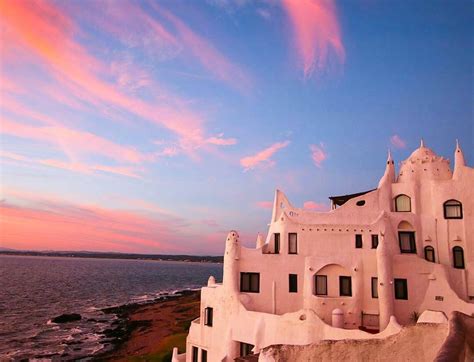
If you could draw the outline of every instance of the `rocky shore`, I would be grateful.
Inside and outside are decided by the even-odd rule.
[[[180,353],[184,352],[186,337],[191,321],[199,316],[200,298],[200,291],[182,291],[175,294],[163,297],[156,301],[145,304],[133,304],[103,309],[104,314],[115,314],[118,318],[112,327],[103,332],[111,344],[106,352],[94,356],[93,360],[110,361],[125,361],[133,359],[160,361],[170,361],[173,347],[177,345],[180,349]]]

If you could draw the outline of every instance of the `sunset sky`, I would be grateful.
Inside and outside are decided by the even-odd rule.
[[[227,231],[237,229],[246,245],[253,246],[258,232],[265,234],[271,214],[271,203],[276,187],[284,191],[295,206],[324,211],[328,209],[328,196],[374,189],[384,170],[388,147],[398,162],[404,159],[419,145],[420,138],[437,153],[452,159],[456,137],[460,142],[469,165],[474,160],[473,129],[473,14],[471,1],[315,0],[87,1],[0,1],[0,87],[1,125],[0,170],[1,182],[0,247],[28,250],[79,250],[151,253],[222,254]]]

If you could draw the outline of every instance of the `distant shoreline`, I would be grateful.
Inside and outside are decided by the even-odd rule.
[[[82,258],[107,259],[141,260],[158,261],[192,262],[207,263],[223,263],[223,256],[206,256],[184,255],[173,255],[151,254],[132,254],[118,253],[96,252],[81,252],[67,251],[63,252],[49,251],[6,251],[0,251],[0,255],[27,256],[36,256],[59,257]]]

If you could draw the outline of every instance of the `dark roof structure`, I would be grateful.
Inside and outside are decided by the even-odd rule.
[[[373,189],[366,191],[357,193],[344,195],[336,196],[330,196],[329,198],[332,202],[334,205],[341,206],[349,200],[356,197],[361,196],[377,189]]]

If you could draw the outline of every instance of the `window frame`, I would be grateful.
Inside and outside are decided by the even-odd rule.
[[[426,261],[434,263],[436,262],[435,251],[434,247],[430,245],[428,245],[424,247],[424,256]],[[432,252],[432,260],[428,259],[428,251]]]
[[[408,286],[407,279],[401,278],[394,278],[394,293],[395,299],[400,300],[408,300]],[[397,284],[399,284],[400,282],[403,287],[403,295],[397,295]]]
[[[213,308],[211,307],[206,307],[204,310],[204,325],[211,327],[213,326]]]
[[[192,346],[192,353],[191,358],[192,362],[198,362],[199,356],[199,348],[196,346]]]
[[[377,299],[378,299],[378,277],[372,277],[371,280],[371,294],[372,298]],[[374,284],[375,282],[375,286]]]
[[[241,272],[240,275],[240,289],[239,287],[240,292],[245,293],[260,293],[260,273],[254,272]],[[243,287],[243,281],[244,277],[248,277],[249,278],[249,282],[248,283],[249,287],[248,290],[244,290]],[[258,277],[257,282],[257,288],[254,288],[252,284],[252,276],[254,276],[255,275],[259,276]]]
[[[379,242],[379,235],[377,234],[372,234],[371,237],[371,248],[373,249],[377,249]]]
[[[319,296],[326,296],[328,295],[327,280],[327,275],[321,275],[315,274],[314,279],[314,295]],[[325,293],[318,293],[318,278],[321,278],[319,279],[324,280],[324,285]]]
[[[454,246],[452,249],[453,259],[453,267],[457,269],[465,269],[464,251],[462,247],[458,246]],[[460,253],[461,259],[462,264],[458,265],[456,263],[455,253]]]
[[[444,218],[447,219],[463,219],[463,211],[462,204],[460,201],[453,199],[449,199],[451,200],[448,200],[443,203],[443,210]],[[459,206],[460,210],[460,216],[447,216],[447,206]],[[455,205],[446,205],[450,202],[456,202],[459,204]]]
[[[289,274],[289,293],[298,293],[298,275],[296,274]]]
[[[240,346],[239,351],[240,357],[244,357],[253,354],[252,350],[255,346],[251,344],[243,342],[240,342]]]
[[[281,236],[281,234],[279,233],[274,233],[274,254],[280,254]]]
[[[352,280],[351,276],[344,276],[340,275],[339,278],[339,296],[342,297],[352,297]],[[342,284],[344,280],[349,280],[349,289],[348,293],[343,293],[343,291]]]
[[[355,248],[358,249],[362,249],[363,247],[363,241],[362,234],[355,234]]]
[[[398,234],[400,252],[403,254],[415,254],[417,253],[416,246],[416,241],[415,232],[413,231],[400,231],[399,229]],[[410,237],[410,250],[402,249],[402,244],[401,235],[404,234],[408,234]]]
[[[298,238],[297,233],[293,232],[289,232],[291,233],[288,233],[288,254],[294,255],[298,254]],[[295,251],[292,251],[291,247],[291,243],[290,241],[291,239],[291,235],[295,235]]]
[[[400,194],[396,196],[394,200],[395,202],[395,212],[410,212],[412,211],[411,202],[411,197],[405,194]],[[402,197],[407,197],[409,201],[409,209],[407,210],[398,210],[398,205],[397,200]]]

